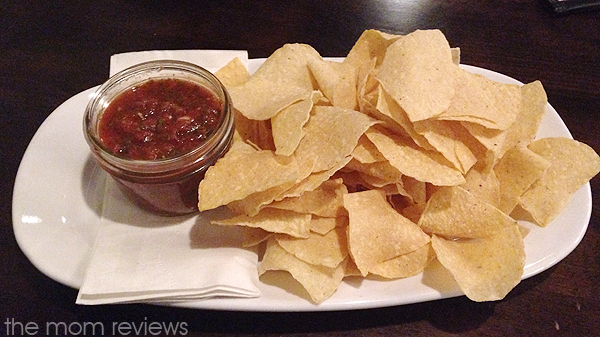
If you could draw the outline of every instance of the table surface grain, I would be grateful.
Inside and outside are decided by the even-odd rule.
[[[9,330],[6,322],[31,322],[41,325],[51,322],[185,322],[188,336],[218,335],[323,336],[506,336],[585,336],[600,335],[600,178],[592,179],[593,211],[587,233],[576,249],[556,266],[522,282],[502,301],[475,304],[464,297],[402,306],[342,312],[306,313],[249,313],[179,309],[146,305],[75,306],[76,290],[57,283],[37,270],[21,252],[14,237],[11,218],[12,189],[19,164],[29,142],[44,119],[59,105],[73,95],[103,82],[107,78],[110,55],[121,52],[160,49],[247,49],[250,57],[266,57],[285,43],[297,42],[310,44],[324,56],[345,56],[363,30],[372,28],[401,35],[419,29],[440,28],[452,46],[461,48],[463,63],[491,69],[525,82],[541,80],[553,105],[563,119],[575,138],[600,151],[600,12],[582,12],[559,16],[552,13],[544,1],[528,0],[468,1],[461,0],[371,1],[170,1],[148,0],[69,1],[3,0],[0,6],[0,161],[2,176],[0,242],[0,333],[23,335],[21,330]]]

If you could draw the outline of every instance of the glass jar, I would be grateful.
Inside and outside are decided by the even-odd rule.
[[[114,75],[98,88],[86,109],[84,117],[84,133],[93,157],[105,171],[117,181],[121,190],[143,208],[164,215],[176,215],[197,212],[198,194],[198,185],[208,167],[214,164],[228,149],[233,136],[233,113],[231,100],[227,91],[217,78],[208,71],[191,63],[168,60],[146,62],[130,67]],[[126,91],[155,79],[174,79],[192,82],[209,90],[223,103],[221,118],[213,132],[200,144],[188,151],[166,159],[128,159],[113,153],[104,145],[99,136],[99,124],[106,109],[114,99]]]

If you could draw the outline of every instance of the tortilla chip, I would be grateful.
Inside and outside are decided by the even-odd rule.
[[[500,153],[500,157],[506,151],[520,143],[528,144],[535,139],[541,120],[545,113],[547,104],[547,96],[542,84],[539,80],[526,84],[521,87],[521,99],[520,110],[517,118],[518,122],[513,124],[506,132],[506,136],[503,149]]]
[[[530,150],[524,145],[519,145],[506,152],[500,160],[494,167],[493,171],[497,177],[499,182],[499,200],[497,207],[506,214],[510,214],[514,208],[518,203],[519,198],[535,181],[543,175],[550,165],[550,162],[543,157]]]
[[[342,263],[335,268],[331,268],[309,264],[289,253],[278,244],[276,240],[272,239],[268,241],[266,250],[262,260],[258,268],[259,276],[270,270],[284,270],[290,273],[294,279],[298,281],[308,293],[312,301],[316,303],[321,303],[335,293],[345,274],[345,263]]]
[[[375,120],[357,111],[335,107],[325,106],[315,106],[313,110],[313,114],[305,127],[306,134],[296,149],[295,155],[298,161],[312,168],[312,172],[317,172],[327,170],[331,168],[351,154],[357,144],[360,137],[370,126],[376,123]]]
[[[314,303],[321,303],[335,292],[344,276],[400,278],[419,274],[436,256],[454,277],[465,294],[475,302],[502,299],[520,280],[524,267],[524,238],[529,230],[508,216],[526,214],[542,225],[549,222],[569,200],[569,196],[600,171],[600,158],[592,148],[569,139],[534,140],[543,115],[548,106],[545,92],[539,80],[522,86],[496,82],[460,68],[460,48],[451,48],[440,30],[419,30],[405,36],[365,30],[343,62],[326,61],[309,45],[289,44],[277,49],[251,77],[240,60],[233,60],[215,74],[230,91],[236,120],[234,138],[229,152],[209,168],[198,189],[200,211],[225,205],[237,215],[229,219],[213,220],[212,224],[245,226],[244,247],[256,246],[263,255],[258,270],[262,281],[297,294],[301,285]]]
[[[404,175],[415,178],[420,181],[427,182],[440,186],[457,185],[461,184],[465,182],[464,178],[461,172],[447,165],[447,161],[438,153],[428,152],[414,145],[402,138],[383,131],[376,128],[371,128],[365,134],[375,145],[382,154],[389,160],[390,164],[396,168]]]
[[[373,109],[374,104],[372,98],[380,84],[375,77],[379,69],[376,67],[377,63],[377,58],[372,58],[365,61],[357,67],[357,100],[359,111],[361,111],[368,114],[368,110]]]
[[[311,232],[308,238],[304,239],[299,239],[284,235],[276,235],[275,238],[281,247],[298,258],[312,265],[319,265],[331,268],[337,267],[348,255],[348,250],[346,242],[346,228],[336,228],[323,235],[317,233]]]
[[[381,63],[389,45],[403,37],[401,36],[382,32],[377,30],[372,29],[370,30],[365,30],[353,46],[342,63],[353,66],[356,70],[363,64],[368,61],[374,59]]]
[[[214,224],[226,226],[244,226],[252,228],[260,228],[266,231],[274,233],[281,233],[300,238],[308,238],[310,231],[310,222],[311,218],[310,214],[304,214],[286,210],[272,209],[264,209],[255,216],[251,217],[246,215],[239,215],[229,219],[215,220],[210,222]]]
[[[418,226],[395,211],[380,192],[375,190],[363,191],[344,195],[344,206],[348,211],[349,215],[348,238],[348,245],[351,256],[363,276],[367,275],[370,269],[377,264],[395,257],[414,251],[429,242],[429,237]]]
[[[471,149],[471,144],[476,141],[464,126],[459,123],[451,121],[437,120],[432,119],[417,122],[414,127],[416,132],[426,139],[427,143],[433,148],[439,152],[458,170],[464,174],[476,163],[478,159]]]
[[[313,106],[323,95],[318,91],[313,91],[311,95],[305,99],[292,104],[278,112],[271,120],[273,141],[276,149],[275,153],[278,155],[288,156],[293,154],[304,134],[303,127],[308,120]]]
[[[445,237],[449,239],[458,238],[485,238],[506,227],[514,226],[517,223],[511,218],[500,210],[484,201],[477,198],[472,194],[463,188],[458,186],[441,188],[430,198],[420,219],[418,225],[427,233]]]
[[[293,103],[308,98],[312,93],[314,86],[313,79],[307,65],[310,60],[320,59],[319,53],[310,46],[303,44],[286,44],[274,52],[249,79],[241,85],[230,88],[229,92],[235,107],[247,118],[257,120],[267,120],[274,116],[283,109]]]
[[[200,211],[211,209],[227,204],[233,201],[242,199],[253,193],[286,183],[297,181],[299,173],[295,161],[291,158],[281,158],[266,150],[257,151],[247,144],[240,142],[235,142],[227,153],[208,169],[198,188],[199,198],[198,207]]]
[[[453,47],[455,48],[451,48],[452,58],[452,62],[457,65],[461,64],[460,63],[461,51],[459,47]]]
[[[258,123],[263,121],[259,121],[251,120],[242,115],[239,111],[234,108],[233,110],[235,123],[234,124],[235,131],[232,142],[239,142],[237,141],[256,144],[255,136],[257,133]]]
[[[401,209],[400,212],[402,215],[410,220],[415,223],[418,223],[423,212],[425,207],[425,204],[412,204]]]
[[[465,175],[466,183],[460,186],[472,194],[476,198],[496,207],[499,207],[501,196],[500,198],[501,188],[500,181],[493,170],[482,170],[478,167],[474,167]]]
[[[527,147],[532,151],[549,161],[550,165],[543,175],[518,199],[521,207],[531,214],[538,225],[545,226],[552,221],[569,202],[573,193],[586,183],[600,171],[600,158],[596,152],[586,144],[567,138],[552,137],[536,140]]]
[[[523,241],[519,227],[515,225],[506,227],[499,231],[495,232],[493,236],[485,238],[464,240],[447,240],[436,235],[432,237],[431,244],[440,263],[451,272],[461,289],[469,299],[479,302],[500,300],[521,281],[525,260],[525,254]]]
[[[348,257],[345,264],[344,273],[344,277],[352,277],[356,276],[358,277],[362,277],[362,275],[360,271],[354,262],[350,257]]]
[[[417,180],[411,177],[403,176],[402,179],[403,187],[411,198],[415,204],[425,204],[427,200],[426,183]]]
[[[246,82],[250,77],[246,67],[238,57],[235,57],[234,59],[214,73],[214,74],[221,82],[227,89],[240,85]]]
[[[520,86],[513,84],[507,84],[491,80],[481,75],[468,72],[466,70],[460,69],[457,73],[457,86],[456,93],[449,107],[439,115],[435,116],[436,119],[463,121],[478,124],[490,129],[507,130],[514,122],[519,112],[521,100],[521,95]]]
[[[365,182],[364,181],[365,176],[368,176],[379,179],[384,182],[381,186],[385,184],[401,182],[402,174],[398,169],[391,165],[389,161],[374,162],[369,164],[364,164],[354,159],[351,159],[346,166],[346,168],[359,172],[361,177],[361,181]]]
[[[500,130],[487,128],[479,124],[467,122],[463,122],[461,123],[485,150],[480,149],[474,151],[475,146],[470,147],[471,149],[476,155],[480,161],[485,161],[492,165],[501,157],[503,149],[506,147],[505,143],[507,135],[506,130]]]
[[[402,128],[402,132],[398,132],[397,128],[393,126],[393,124],[389,122],[383,125],[387,128],[400,135],[409,135],[417,145],[427,150],[435,150],[435,147],[432,146],[424,135],[416,131],[414,124],[406,113],[394,99],[380,86],[379,89],[379,99],[377,100],[376,111],[380,113],[378,117],[386,116],[390,118]]]
[[[323,92],[324,96],[330,101],[333,106],[354,110],[357,106],[357,77],[355,68],[343,63],[331,61],[327,61],[320,59],[309,60],[308,65],[318,84],[319,89]]]
[[[407,114],[409,118],[413,122],[430,118],[439,115],[449,107],[455,94],[455,84],[458,68],[452,61],[452,53],[446,37],[438,30],[418,30],[401,38],[388,47],[377,77],[387,92],[391,95]]]
[[[368,271],[372,274],[377,275],[385,278],[392,279],[404,278],[416,275],[422,272],[429,263],[430,262],[435,259],[435,253],[432,248],[430,242],[412,252],[410,252],[380,263],[376,265]]]
[[[302,193],[300,196],[287,198],[271,203],[266,207],[291,210],[300,213],[308,213],[323,217],[331,217],[344,216],[345,212],[343,205],[343,195],[348,193],[346,186],[342,184],[342,179],[335,179],[326,181],[316,189]]]

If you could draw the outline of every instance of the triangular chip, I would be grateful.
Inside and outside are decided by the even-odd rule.
[[[448,108],[455,94],[455,84],[458,68],[453,62],[450,47],[444,35],[438,30],[418,30],[401,38],[388,47],[377,77],[386,90],[406,112],[410,120],[414,122],[437,116]]]
[[[521,87],[521,99],[520,110],[517,119],[518,122],[514,123],[506,132],[503,143],[503,148],[498,152],[498,157],[502,157],[506,151],[521,143],[526,145],[535,139],[542,117],[544,116],[547,104],[547,97],[541,81],[535,81],[530,83],[526,84]]]
[[[343,195],[348,193],[346,186],[342,184],[342,179],[335,179],[326,181],[315,190],[303,192],[299,197],[291,197],[276,201],[265,207],[291,210],[300,213],[308,213],[319,216],[326,217],[331,217],[344,216],[345,212],[343,206]]]
[[[314,59],[309,61],[308,65],[318,84],[320,90],[333,106],[349,109],[356,109],[357,105],[357,82],[356,69],[350,65],[338,62],[319,59]]]
[[[371,128],[365,133],[383,155],[389,160],[390,164],[396,168],[403,174],[414,178],[420,181],[427,182],[440,186],[449,186],[463,184],[465,181],[462,173],[454,168],[447,165],[447,160],[439,153],[424,150],[414,145],[407,141],[402,137],[396,136],[375,128]]]
[[[379,95],[376,107],[376,111],[381,113],[377,115],[381,117],[385,116],[389,117],[401,127],[403,132],[397,132],[397,128],[389,123],[385,124],[384,126],[401,135],[409,135],[417,145],[427,150],[435,150],[435,147],[432,146],[424,135],[415,130],[415,124],[411,121],[406,113],[394,99],[380,86],[379,89]]]
[[[346,228],[336,228],[323,235],[317,233],[311,232],[308,238],[304,239],[299,239],[284,235],[277,235],[275,238],[281,247],[298,258],[312,265],[321,265],[326,267],[335,268],[348,256],[348,252],[346,236]]]
[[[497,207],[506,214],[510,214],[514,208],[518,203],[519,197],[539,178],[540,178],[550,165],[550,162],[543,157],[530,150],[524,145],[519,145],[506,152],[500,160],[494,167],[493,171],[497,177],[500,185],[498,196],[499,200]]]
[[[416,275],[422,272],[429,263],[430,262],[435,259],[435,253],[432,248],[430,243],[428,243],[412,252],[407,253],[386,261],[380,263],[371,268],[369,272],[382,277],[390,279],[404,278]]]
[[[545,172],[519,199],[519,203],[523,209],[530,213],[539,225],[545,226],[557,216],[570,200],[573,193],[586,183],[600,171],[600,158],[596,152],[586,144],[568,138],[553,137],[536,140],[527,147],[550,162],[550,166]]]
[[[305,135],[300,142],[296,150],[295,155],[299,163],[312,167],[312,172],[324,171],[329,169],[350,155],[356,146],[361,135],[372,125],[377,121],[357,111],[337,107],[325,106],[315,106],[311,117],[305,127]]]
[[[488,159],[484,159],[492,164],[496,162],[501,156],[505,147],[506,138],[508,133],[504,130],[500,130],[487,128],[479,124],[468,122],[461,122],[461,123],[485,150],[482,149],[473,151],[480,160],[483,158],[488,157]],[[472,145],[471,150],[476,149]]]
[[[251,217],[246,215],[239,215],[229,219],[215,220],[210,222],[214,224],[226,226],[244,226],[252,228],[260,228],[269,232],[286,234],[294,237],[303,238],[308,238],[310,231],[310,222],[311,218],[310,214],[304,214],[286,210],[270,209],[264,209],[255,216]]]
[[[433,235],[431,243],[437,257],[441,264],[451,272],[461,289],[469,299],[479,302],[500,300],[521,281],[525,260],[525,255],[523,239],[519,227],[515,224],[496,232],[493,236],[480,239],[456,240],[449,240]]]
[[[254,193],[240,200],[233,201],[227,204],[228,208],[237,214],[244,214],[250,216],[254,216],[266,205],[271,203],[279,198],[283,198],[284,193],[297,184],[293,181],[269,188],[266,190]]]
[[[214,73],[214,74],[222,83],[228,89],[242,84],[246,82],[250,77],[246,67],[238,57],[236,57],[227,64]]]
[[[241,85],[230,88],[229,92],[235,107],[247,118],[257,120],[266,120],[276,115],[279,111],[293,103],[311,96],[314,86],[313,80],[307,65],[310,59],[320,59],[318,52],[308,45],[302,44],[286,44],[274,52],[249,79]]]
[[[351,193],[344,196],[344,205],[349,214],[348,239],[348,245],[352,258],[363,275],[366,276],[371,268],[379,263],[413,251],[425,245],[431,239],[418,226],[395,211],[378,190],[369,190],[363,192]]]
[[[425,204],[427,199],[426,183],[407,176],[402,176],[402,185],[405,190],[408,194],[414,203],[419,204]]]
[[[335,268],[331,268],[315,265],[311,265],[289,253],[278,244],[276,240],[270,239],[267,244],[266,250],[262,260],[258,268],[259,276],[270,270],[283,270],[289,272],[303,287],[307,291],[313,302],[320,303],[333,295],[339,286],[345,274],[345,263],[342,263]]]
[[[372,29],[370,30],[365,30],[361,35],[347,55],[343,62],[346,64],[351,65],[357,69],[368,60],[375,59],[380,63],[382,61],[388,47],[388,46],[402,37],[401,35],[388,34],[377,30]]]
[[[515,84],[507,84],[491,80],[481,75],[471,73],[461,69],[457,73],[457,88],[456,93],[448,109],[434,118],[438,119],[462,121],[469,122],[481,125],[487,128],[505,130],[509,128],[514,122],[518,114],[521,101],[521,94],[520,87]]]
[[[319,91],[313,91],[312,94],[305,99],[292,104],[278,112],[276,115],[271,118],[272,135],[277,155],[289,156],[293,153],[304,135],[303,127],[308,120],[313,106],[322,96]]]
[[[464,126],[457,122],[431,119],[415,123],[415,131],[425,138],[430,146],[439,152],[458,170],[464,174],[476,163],[478,159],[469,146],[476,141]]]
[[[500,199],[501,187],[498,178],[493,170],[483,170],[479,167],[474,167],[465,175],[466,183],[460,186],[472,194],[476,198],[496,207],[500,206]]]
[[[458,186],[441,188],[429,199],[426,207],[422,214],[418,224],[427,233],[445,237],[450,239],[455,238],[482,238],[491,236],[496,232],[505,228],[516,225],[515,221],[500,210],[484,201],[479,199],[463,188]]]
[[[274,233],[266,231],[261,228],[255,227],[245,227],[244,238],[242,246],[245,247],[252,247],[264,242],[270,238]]]
[[[212,209],[246,197],[251,194],[262,191],[272,187],[295,181],[299,178],[298,168],[294,159],[277,156],[270,151],[266,150],[257,151],[249,145],[242,142],[234,142],[229,151],[212,166],[208,169],[198,188],[199,200],[198,207],[200,211]]]
[[[366,164],[361,163],[357,160],[353,159],[348,162],[346,166],[347,169],[353,170],[361,173],[361,180],[364,181],[365,175],[375,178],[379,179],[385,183],[383,184],[395,183],[400,182],[402,178],[402,173],[398,169],[391,165],[388,160]]]

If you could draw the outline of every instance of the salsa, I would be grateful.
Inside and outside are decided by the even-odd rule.
[[[218,127],[223,117],[224,104],[215,94],[205,87],[185,80],[168,78],[170,79],[153,79],[131,88],[120,94],[110,102],[100,118],[98,132],[100,141],[109,152],[121,158],[137,160],[155,160],[172,158],[187,152],[205,142]]]

